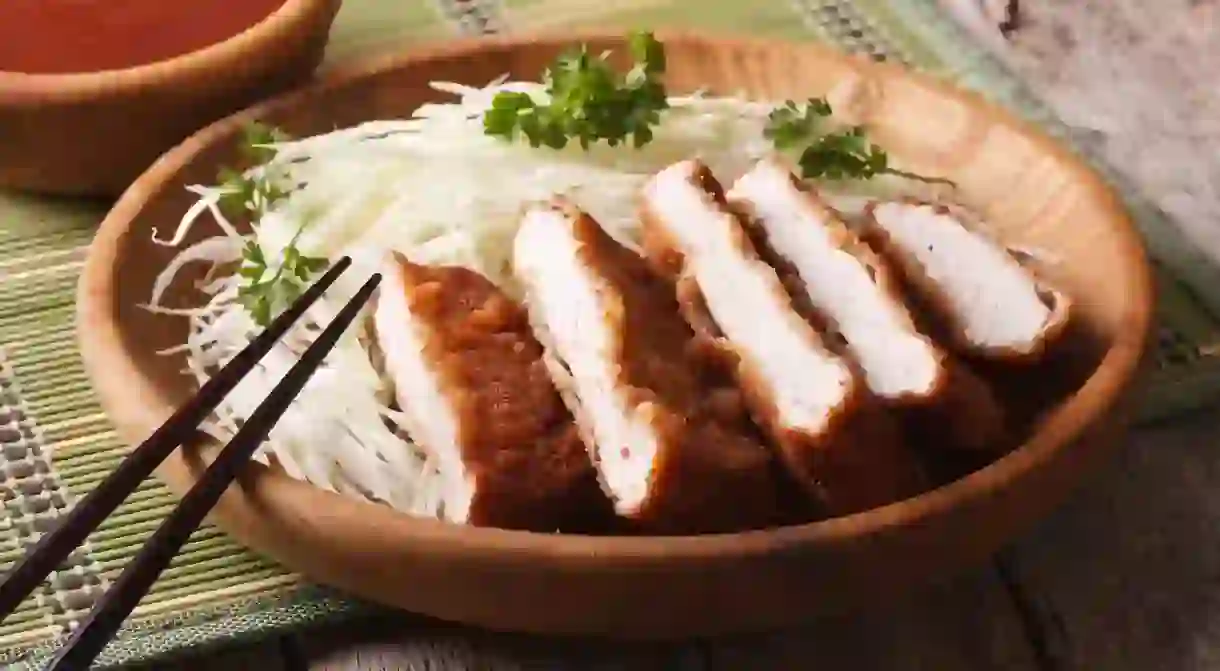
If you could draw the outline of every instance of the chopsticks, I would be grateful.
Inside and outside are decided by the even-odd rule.
[[[356,293],[246,421],[183,499],[143,546],[46,669],[86,669],[238,474],[372,295],[381,278],[375,273]],[[202,386],[196,395],[182,406],[71,512],[55,529],[40,540],[0,582],[0,622],[106,518],[176,448],[193,437],[199,425],[351,263],[346,257],[337,262],[233,359]]]

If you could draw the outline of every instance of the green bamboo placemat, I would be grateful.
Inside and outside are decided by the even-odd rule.
[[[5,569],[71,502],[117,464],[125,450],[97,406],[74,347],[73,291],[85,247],[107,204],[0,194],[0,375],[0,569]],[[826,41],[855,52],[902,62],[964,83],[1019,111],[1070,142],[1070,133],[1003,68],[970,43],[936,9],[930,0],[457,0],[346,0],[335,27],[327,63],[454,35],[555,28],[572,25],[686,28]],[[254,638],[317,622],[338,620],[373,608],[301,582],[298,577],[239,548],[212,527],[198,531],[98,662],[103,669],[238,638]],[[1202,402],[1220,389],[1220,278],[1161,215],[1136,196],[1129,200],[1156,258],[1160,288],[1160,321],[1153,377],[1146,388],[1144,419],[1162,418]],[[90,541],[0,627],[0,662],[14,669],[36,668],[59,638],[72,628],[175,501],[161,485],[150,481],[91,537]],[[1126,194],[1136,192],[1099,164]]]

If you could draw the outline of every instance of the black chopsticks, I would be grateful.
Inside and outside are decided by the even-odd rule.
[[[376,273],[362,286],[255,411],[116,580],[46,669],[69,670],[86,669],[224,492],[367,302],[381,279]],[[205,383],[192,399],[181,407],[94,490],[83,499],[55,530],[43,537],[0,582],[0,622],[7,616],[177,447],[193,438],[198,426],[351,263],[346,256],[335,264],[231,361]]]

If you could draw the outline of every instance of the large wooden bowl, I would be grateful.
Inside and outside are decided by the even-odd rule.
[[[879,142],[918,169],[944,174],[959,182],[965,202],[981,210],[1009,241],[1047,251],[1059,260],[1050,271],[1073,297],[1096,366],[1077,390],[1046,414],[1025,444],[996,463],[922,496],[850,517],[769,531],[701,537],[599,538],[474,529],[409,518],[386,507],[334,495],[257,465],[222,499],[213,520],[242,543],[317,581],[418,613],[497,629],[642,637],[670,637],[782,626],[822,613],[883,604],[905,591],[981,561],[1051,510],[1083,476],[1123,427],[1125,391],[1137,371],[1150,321],[1151,277],[1139,240],[1111,191],[1070,153],[982,99],[896,67],[859,61],[814,45],[665,34],[672,90],[746,91],[759,96],[803,98],[851,81],[863,88],[863,113]],[[583,38],[599,49],[621,46],[618,37],[588,36],[462,42],[390,59],[277,99],[205,129],[162,158],[129,189],[104,222],[88,257],[79,293],[79,338],[89,373],[117,430],[132,444],[145,437],[192,391],[178,361],[153,352],[183,341],[184,321],[143,312],[152,279],[172,254],[150,243],[150,230],[175,223],[189,203],[184,184],[213,179],[218,165],[232,159],[239,126],[252,118],[268,119],[294,133],[320,132],[370,119],[403,116],[436,95],[425,86],[432,79],[483,84],[504,72],[530,79],[558,52]],[[159,474],[176,493],[187,490],[216,449],[206,445],[172,457]],[[190,300],[188,280],[177,290],[182,301]]]

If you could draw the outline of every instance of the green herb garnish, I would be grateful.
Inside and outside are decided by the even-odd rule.
[[[822,98],[810,98],[803,106],[789,100],[769,114],[764,134],[781,152],[801,148],[798,160],[803,179],[819,178],[832,180],[855,179],[869,179],[880,174],[888,174],[929,183],[954,184],[951,180],[924,176],[890,167],[888,163],[888,156],[882,148],[868,140],[862,127],[856,126],[838,130],[829,129],[829,120],[833,112],[829,102]]]
[[[664,48],[650,32],[630,34],[628,49],[635,65],[623,76],[613,68],[606,55],[592,56],[583,45],[578,51],[561,56],[545,73],[543,79],[550,102],[538,105],[526,92],[498,92],[483,118],[485,134],[512,141],[523,135],[531,146],[562,149],[573,139],[584,149],[601,140],[613,147],[629,140],[637,148],[647,144],[653,138],[652,127],[659,122],[661,112],[668,108],[666,93],[659,77],[665,70]]]
[[[258,214],[265,212],[274,202],[287,195],[286,190],[276,184],[272,174],[255,178],[245,176],[242,171],[227,167],[220,169],[218,180],[227,191],[217,204],[226,217],[239,218],[251,212]],[[243,129],[243,140],[239,150],[245,168],[266,164],[275,156],[275,149],[269,145],[287,140],[288,136],[278,129],[258,122],[252,122]]]
[[[238,300],[259,326],[266,326],[273,316],[296,300],[306,287],[311,276],[327,267],[329,261],[324,258],[303,256],[296,245],[300,231],[286,246],[281,263],[271,272],[263,251],[254,240],[247,241],[242,254],[242,263],[238,271],[240,276],[247,281],[238,288]]]
[[[293,302],[303,291],[312,275],[328,266],[328,259],[302,255],[296,244],[302,231],[298,231],[283,251],[283,257],[278,264],[270,263],[254,238],[247,240],[242,251],[242,261],[237,273],[245,280],[238,288],[238,300],[259,326],[266,326],[278,312]],[[251,215],[256,222],[275,202],[287,195],[287,191],[276,183],[279,173],[272,171],[256,177],[246,177],[240,169],[224,168],[219,173],[220,185],[228,190],[218,204],[226,216],[236,218]],[[275,156],[275,149],[271,145],[288,140],[288,136],[276,128],[255,121],[244,128],[240,154],[245,168],[268,164]]]

